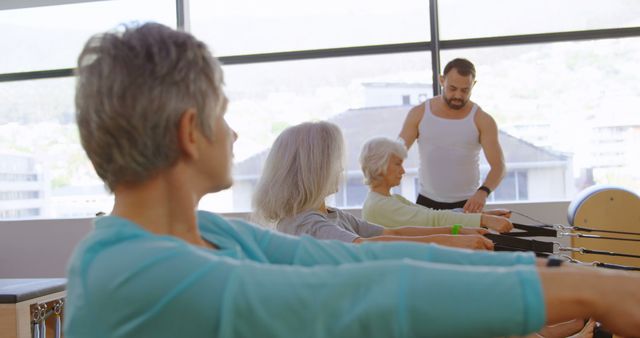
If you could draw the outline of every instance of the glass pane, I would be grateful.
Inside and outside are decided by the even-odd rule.
[[[0,99],[3,103],[0,107],[0,219],[17,218],[60,218],[86,216],[92,216],[100,211],[109,212],[113,203],[112,198],[105,190],[101,180],[97,177],[80,144],[75,120],[73,103],[75,79],[71,78],[10,82],[0,83]]]
[[[595,0],[486,0],[482,1],[470,0],[448,0],[438,2],[439,10],[440,38],[444,40],[449,39],[460,39],[495,36],[542,33],[640,26],[640,1],[632,0],[611,0],[607,1]]]
[[[341,126],[347,145],[347,175],[364,188],[358,160],[361,146],[371,137],[380,136],[397,137],[406,114],[411,106],[403,104],[403,95],[410,95],[412,106],[432,93],[430,65],[430,59],[427,53],[400,54],[337,58],[230,66],[225,67],[226,90],[230,100],[227,120],[240,136],[234,146],[235,160],[234,172],[235,182],[232,190],[206,196],[201,203],[201,207],[218,212],[250,210],[250,201],[255,181],[259,176],[269,147],[280,132],[287,127],[309,120],[328,120]],[[415,190],[403,188],[403,193],[414,200]],[[350,201],[349,195],[333,198],[343,204]],[[413,160],[404,163],[417,167],[417,157],[413,155]]]
[[[329,197],[329,206],[333,206],[341,208],[344,208],[346,205],[346,191],[345,184],[343,181],[343,185],[340,188],[338,192]]]
[[[2,58],[0,65],[0,73],[8,73],[74,67],[78,56],[87,39],[94,34],[112,29],[121,23],[153,21],[176,27],[176,12],[174,0],[120,0],[118,1],[102,1],[65,5],[40,7],[0,11],[0,41],[3,41]]]
[[[350,178],[347,181],[346,189],[347,199],[347,203],[344,207],[360,207],[364,202],[368,191],[368,187],[363,184],[363,175],[360,174]]]
[[[512,170],[505,175],[505,176],[500,185],[494,192],[494,200],[502,202],[503,201],[513,201],[517,200],[516,195],[516,183],[515,174]]]
[[[477,81],[471,98],[495,118],[501,131],[500,138],[508,168],[526,172],[526,194],[520,195],[520,199],[539,200],[571,200],[576,193],[594,184],[611,184],[623,186],[640,194],[640,163],[638,155],[640,144],[640,74],[636,71],[638,55],[640,55],[640,38],[604,40],[459,50],[442,52],[443,64],[456,57],[465,57],[475,63],[477,71]]]
[[[269,1],[253,0],[190,0],[191,30],[194,34],[209,44],[217,56],[313,49],[423,41],[429,41],[429,15],[428,0],[399,0],[394,2],[361,0],[338,0],[316,1],[278,0]]]
[[[518,200],[528,200],[528,179],[527,172],[525,171],[517,171],[516,174],[517,174],[518,190],[517,195],[518,193]]]

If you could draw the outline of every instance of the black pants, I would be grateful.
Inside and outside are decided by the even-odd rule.
[[[456,202],[441,202],[435,201],[424,196],[419,193],[416,203],[435,210],[441,210],[445,209],[447,210],[459,208],[463,208],[467,200]]]

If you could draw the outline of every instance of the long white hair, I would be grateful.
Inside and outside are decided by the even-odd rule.
[[[306,122],[286,129],[277,137],[267,157],[263,171],[253,196],[252,203],[254,211],[254,219],[261,223],[276,223],[284,218],[296,215],[300,212],[319,209],[326,197],[336,192],[339,184],[344,166],[344,142],[342,134],[338,126],[328,122]]]

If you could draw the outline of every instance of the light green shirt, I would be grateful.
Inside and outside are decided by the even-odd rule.
[[[476,213],[470,214],[455,212],[447,210],[435,210],[411,202],[405,198],[399,195],[385,196],[375,192],[370,191],[368,194],[362,209],[362,216],[366,221],[384,226],[389,228],[403,226],[426,226],[430,227],[445,226],[450,226],[456,224],[468,227],[480,227],[481,213]]]

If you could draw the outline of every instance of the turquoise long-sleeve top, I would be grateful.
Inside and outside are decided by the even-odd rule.
[[[197,247],[172,236],[154,234],[123,218],[108,215],[95,220],[95,230],[77,246],[69,264],[64,324],[66,337],[388,337],[490,337],[526,334],[537,330],[544,324],[545,314],[541,284],[534,264],[535,256],[524,253],[475,252],[409,242],[352,244],[335,241],[318,240],[308,236],[293,237],[236,220],[226,220],[209,212],[198,212],[198,222],[202,237],[217,246],[218,250]]]

